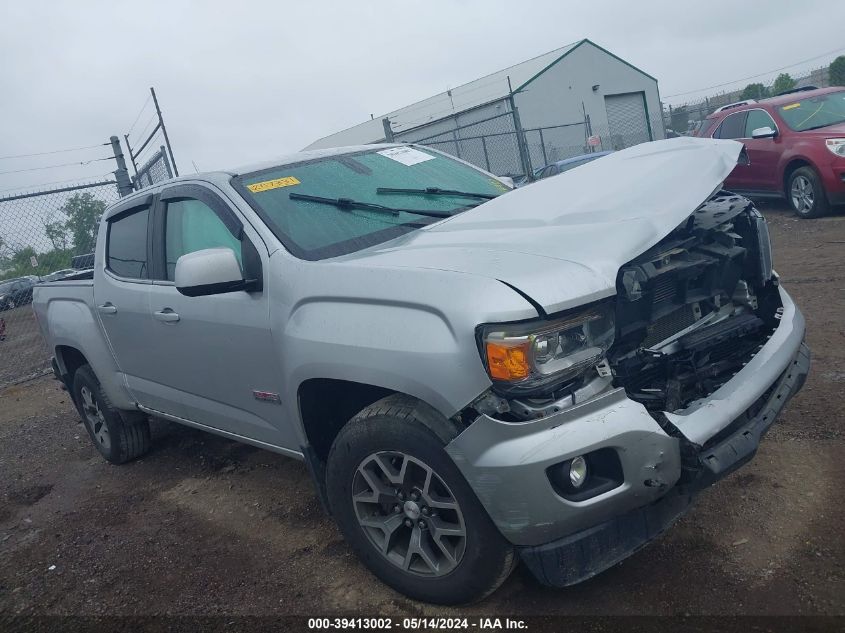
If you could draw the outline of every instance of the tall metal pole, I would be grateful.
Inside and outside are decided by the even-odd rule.
[[[164,138],[165,142],[170,158],[170,160],[175,176],[179,176],[178,170],[164,122],[157,98],[153,86],[150,90]]]
[[[135,175],[136,179],[138,174],[137,165],[135,159],[129,140],[128,134],[124,134],[124,139],[127,146],[128,151]]]
[[[385,117],[382,120],[385,137],[385,142],[391,143],[394,142],[394,135],[389,118]]]
[[[528,150],[517,107],[515,103],[514,95],[509,75],[507,78],[509,89],[509,101],[511,107],[517,141],[518,149],[523,169],[526,177],[529,182],[533,182],[535,180]]]
[[[110,139],[118,169],[114,172],[117,183],[118,191],[121,197],[128,195],[134,191],[120,144],[118,136],[112,135]]]

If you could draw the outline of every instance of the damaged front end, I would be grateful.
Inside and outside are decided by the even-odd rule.
[[[668,527],[690,504],[696,493],[748,461],[788,400],[801,388],[809,368],[809,351],[804,342],[804,320],[772,269],[771,249],[766,221],[747,199],[720,190],[667,236],[619,269],[615,297],[549,320],[562,353],[570,341],[580,341],[564,358],[577,358],[579,348],[590,367],[578,366],[563,380],[545,379],[528,363],[535,389],[527,391],[496,385],[461,414],[469,427],[446,448],[503,534],[520,549],[523,560],[542,582],[560,587],[583,581],[629,555]],[[482,329],[482,340],[505,346],[503,368],[515,372],[508,345],[523,345],[530,360],[546,331],[531,323],[530,344],[525,344],[513,328],[498,338],[489,334],[503,327]],[[587,465],[583,487],[576,491],[561,484],[560,473],[579,458]],[[575,331],[576,337],[560,325],[574,322],[595,324]],[[612,338],[605,333],[609,319],[614,323]]]
[[[768,339],[777,327],[782,307],[773,271],[768,231],[765,221],[747,199],[721,191],[705,203],[684,223],[658,244],[622,268],[617,281],[617,337],[609,359],[617,385],[624,387],[630,398],[641,403],[650,411],[676,411],[710,395],[737,373]]]

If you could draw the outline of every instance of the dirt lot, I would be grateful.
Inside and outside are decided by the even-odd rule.
[[[154,423],[155,449],[142,460],[118,468],[103,462],[90,444],[65,393],[46,377],[0,391],[0,614],[320,614],[403,615],[464,614],[526,615],[531,614],[845,614],[845,507],[843,441],[845,381],[845,215],[804,222],[777,208],[765,208],[772,229],[777,270],[806,315],[814,360],[810,379],[764,442],[755,461],[702,495],[697,506],[659,541],[595,579],[566,590],[543,589],[520,567],[497,593],[482,604],[455,610],[435,608],[408,600],[376,581],[354,558],[331,522],[322,515],[304,466],[292,460],[167,423]]]

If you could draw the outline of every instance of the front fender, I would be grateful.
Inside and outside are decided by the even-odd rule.
[[[451,417],[491,385],[481,360],[475,338],[475,327],[483,322],[537,318],[537,312],[529,302],[503,283],[474,275],[429,269],[366,269],[348,264],[302,261],[297,275],[287,274],[278,295],[298,294],[289,311],[274,303],[274,325],[282,334],[279,341],[284,369],[288,403],[295,403],[299,385],[312,378],[327,378],[363,383],[411,395],[429,404],[446,417]]]

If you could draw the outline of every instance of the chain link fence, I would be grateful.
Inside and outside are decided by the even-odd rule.
[[[592,150],[588,143],[588,125],[586,120],[541,128],[525,129],[526,142],[532,167],[536,170],[554,162],[582,154],[588,153]]]
[[[445,131],[432,135],[429,127],[397,133],[393,137],[398,142],[412,142],[431,147],[465,160],[490,172],[499,175],[515,176],[523,174],[519,145],[515,122],[512,112],[507,112],[467,124],[455,126]]]
[[[141,189],[147,187],[159,182],[172,178],[173,174],[169,160],[167,155],[166,148],[162,145],[138,170],[135,180],[135,189]]]
[[[435,148],[464,160],[499,176],[508,176],[516,179],[524,177],[529,169],[536,173],[545,166],[565,159],[599,151],[615,151],[663,137],[663,123],[660,116],[650,117],[646,114],[637,95],[635,102],[608,103],[608,124],[595,127],[588,116],[581,120],[542,127],[520,128],[518,115],[510,111],[463,125],[456,125],[435,134],[430,133],[430,126],[394,133],[393,140],[400,142],[411,142]],[[632,103],[641,104],[636,109]]]
[[[34,192],[0,197],[0,388],[48,372],[50,355],[43,341],[31,307],[34,285],[43,281],[52,281],[72,272],[72,262],[75,257],[93,253],[99,222],[104,210],[119,198],[117,183],[110,179]]]

